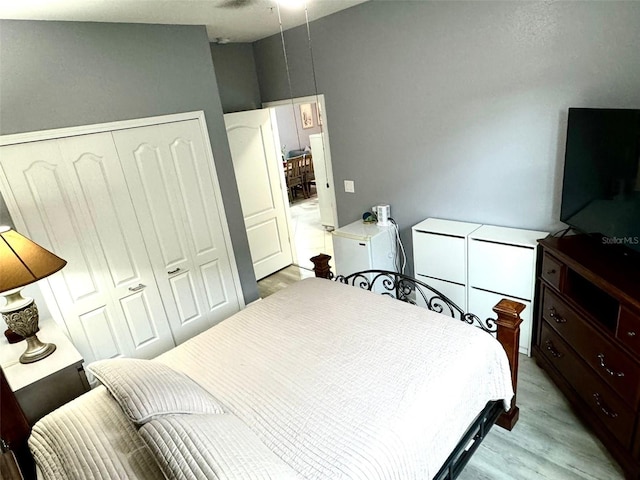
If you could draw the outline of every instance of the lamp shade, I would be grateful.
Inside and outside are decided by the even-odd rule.
[[[65,266],[67,262],[10,228],[0,226],[0,293],[27,285],[44,278],[56,272]]]

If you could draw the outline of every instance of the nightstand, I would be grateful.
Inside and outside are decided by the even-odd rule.
[[[57,408],[84,393],[90,389],[83,367],[83,358],[59,326],[51,319],[40,320],[38,337],[42,342],[53,343],[58,347],[49,357],[30,364],[21,364],[18,359],[26,347],[24,341],[13,344],[9,344],[4,336],[0,334],[0,364],[8,382],[25,414],[30,425]]]

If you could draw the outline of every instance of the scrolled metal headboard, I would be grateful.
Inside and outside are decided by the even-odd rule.
[[[334,281],[357,287],[394,298],[402,301],[423,307],[438,313],[444,314],[478,327],[487,332],[494,334],[497,330],[496,320],[490,318],[483,320],[474,314],[465,312],[456,304],[442,293],[420,280],[395,272],[383,270],[368,270],[345,275],[332,276]]]

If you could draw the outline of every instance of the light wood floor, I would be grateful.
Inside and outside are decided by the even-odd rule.
[[[581,422],[572,411],[567,400],[531,358],[521,355],[519,361],[518,403],[520,408],[520,419],[513,431],[509,432],[498,427],[493,428],[460,476],[460,480],[620,480],[624,479],[622,471],[599,441]],[[313,272],[291,266],[257,283],[261,296],[265,297],[303,278],[313,276]]]
[[[532,358],[520,354],[517,402],[520,408],[520,419],[511,433],[497,426],[492,429],[460,476],[459,480],[576,480],[580,479],[599,480],[611,480],[624,479],[622,471],[601,443],[574,414],[565,398]]]
[[[258,288],[261,298],[264,298],[304,278],[313,277],[314,275],[314,271],[292,265],[281,270],[270,276],[263,279],[258,282]]]

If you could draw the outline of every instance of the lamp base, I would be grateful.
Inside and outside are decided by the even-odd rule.
[[[54,352],[57,347],[53,344],[47,344],[43,343],[37,338],[38,324],[39,319],[37,306],[31,298],[23,298],[19,289],[4,294],[7,301],[6,305],[0,309],[0,312],[10,330],[24,337],[27,343],[27,349],[19,358],[20,363],[32,363],[40,360],[48,356]]]
[[[42,343],[35,334],[34,335],[26,338],[25,339],[27,343],[27,349],[19,358],[20,363],[26,364],[36,362],[47,357],[56,350],[56,345],[51,343]]]

